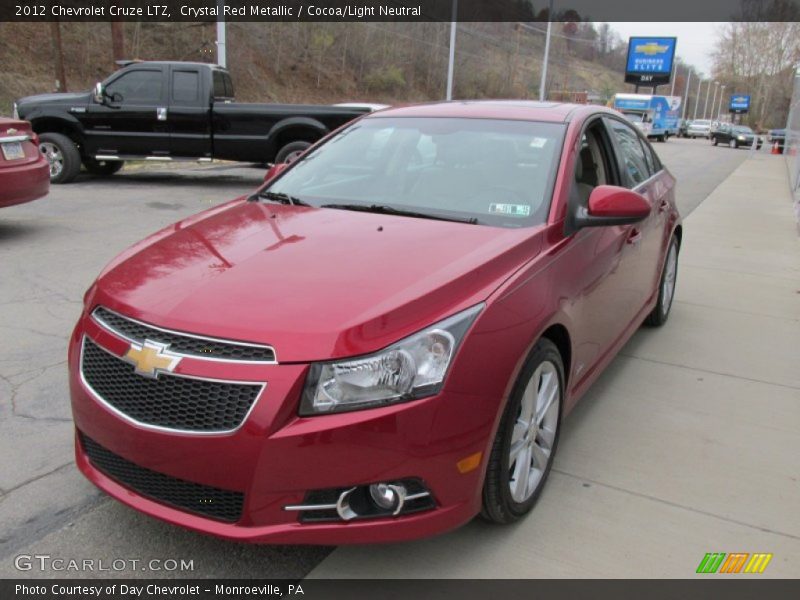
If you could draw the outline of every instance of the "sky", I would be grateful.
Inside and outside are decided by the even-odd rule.
[[[703,73],[706,77],[710,75],[711,67],[711,55],[717,36],[717,32],[722,23],[716,22],[609,22],[610,27],[618,32],[625,42],[630,36],[652,36],[677,37],[677,55],[687,63],[693,65]]]

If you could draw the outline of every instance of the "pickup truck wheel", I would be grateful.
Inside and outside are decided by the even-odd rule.
[[[83,158],[83,165],[90,174],[101,176],[109,176],[119,171],[124,166],[124,161],[99,161],[93,158]]]
[[[275,163],[291,162],[312,145],[310,142],[302,141],[294,141],[283,146],[278,152],[275,159]]]
[[[52,183],[69,183],[76,177],[80,170],[81,160],[79,152],[74,142],[66,136],[58,133],[45,133],[40,136],[40,150],[46,157],[50,166],[50,179]]]

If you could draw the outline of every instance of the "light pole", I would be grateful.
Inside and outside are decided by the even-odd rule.
[[[704,106],[703,117],[704,121],[707,117],[708,103],[709,101],[710,93],[712,82],[713,81],[709,80],[705,103]]]
[[[450,35],[449,58],[448,67],[446,98],[447,101],[452,100],[453,81],[454,71],[454,63],[455,47],[457,23],[457,4],[458,0],[453,0],[452,13],[452,17]]]
[[[685,120],[686,113],[688,100],[688,95],[690,84],[692,71],[689,68],[687,75],[687,79],[685,85],[684,99],[683,101],[682,120]]]
[[[217,38],[217,64],[224,68],[226,67],[226,25],[224,17],[224,12],[225,0],[218,0],[219,16],[216,24]]]
[[[694,109],[693,120],[696,120],[699,105],[701,96],[701,92],[702,78],[698,78],[698,87],[696,95],[696,100]]]
[[[546,93],[546,80],[551,36],[553,9],[554,0],[549,0],[548,15],[548,20],[546,38],[543,60],[542,72],[540,84],[539,101],[544,101]]]
[[[713,122],[714,118],[714,107],[716,104],[716,98],[717,92],[719,85],[719,83],[715,81],[714,84],[714,93],[711,104],[711,111],[709,115],[709,117]]]
[[[724,94],[724,90],[726,87],[726,85],[722,84],[720,90],[720,94],[717,111],[717,120],[719,121],[721,118],[721,107],[723,99]]]

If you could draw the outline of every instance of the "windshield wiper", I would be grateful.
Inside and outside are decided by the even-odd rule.
[[[438,220],[464,223],[469,224],[478,224],[478,219],[474,217],[458,217],[412,211],[396,208],[391,206],[374,204],[370,205],[354,204],[323,204],[320,208],[327,208],[375,213]]]
[[[306,206],[311,206],[311,205],[296,197],[280,192],[275,192],[266,190],[268,191],[261,191],[254,194],[250,197],[250,200],[263,199],[274,201],[289,205]]]

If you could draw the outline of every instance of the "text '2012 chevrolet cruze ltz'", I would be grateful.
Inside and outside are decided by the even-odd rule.
[[[640,325],[665,323],[673,300],[682,230],[674,198],[675,181],[642,135],[617,112],[596,106],[489,101],[430,104],[379,111],[342,127],[288,165],[273,166],[262,189],[172,225],[126,250],[106,267],[86,294],[84,310],[71,339],[69,357],[78,467],[95,485],[125,504],[168,522],[231,539],[271,543],[362,543],[411,539],[452,529],[479,515],[498,523],[509,523],[528,513],[542,491],[556,451],[562,419]]]

